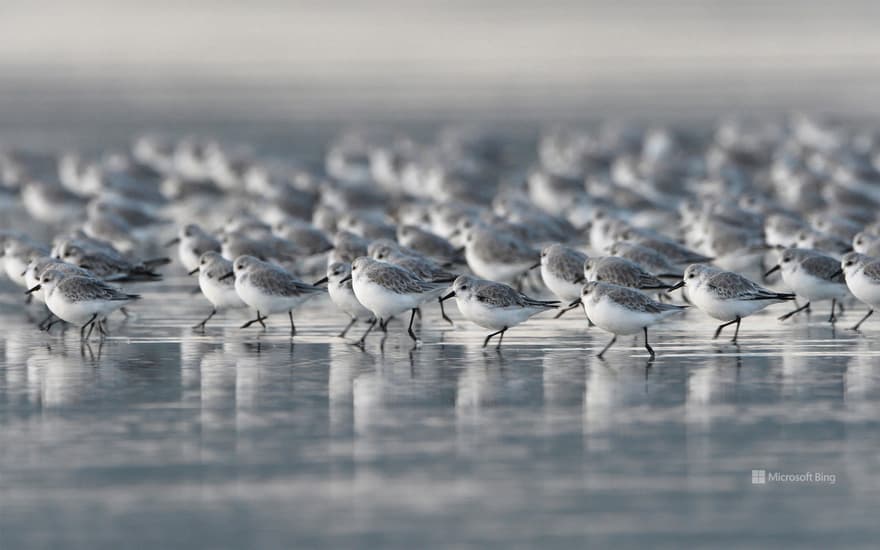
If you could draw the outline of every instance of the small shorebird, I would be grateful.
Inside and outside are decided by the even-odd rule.
[[[87,341],[93,329],[97,324],[100,334],[106,335],[103,322],[110,313],[135,300],[141,299],[139,295],[125,293],[95,278],[76,275],[66,275],[62,270],[50,269],[43,273],[38,284],[26,291],[32,293],[42,289],[49,309],[55,316],[72,324],[81,326],[80,335]]]
[[[575,249],[557,243],[545,247],[541,253],[541,261],[540,265],[542,278],[547,288],[566,305],[554,318],[558,318],[568,311],[577,307],[579,303],[571,304],[580,297],[583,286],[586,281],[583,267],[588,258],[587,255]]]
[[[236,258],[233,264],[233,271],[221,276],[220,280],[235,276],[235,290],[244,303],[256,310],[257,317],[241,326],[245,329],[257,321],[265,329],[264,320],[273,313],[288,312],[292,336],[297,333],[293,318],[293,310],[312,297],[326,289],[305,283],[279,266],[271,263],[262,261],[252,256],[243,255]]]
[[[640,331],[644,332],[645,347],[653,360],[656,354],[648,342],[648,327],[673,314],[681,312],[688,307],[663,303],[653,300],[640,291],[627,287],[603,282],[591,281],[583,287],[581,301],[589,319],[602,329],[613,334],[612,339],[597,356],[601,358],[604,354],[616,341],[618,335],[634,334]]]
[[[382,330],[386,330],[388,319],[410,309],[411,313],[408,329],[408,333],[414,342],[419,342],[412,328],[417,309],[422,303],[439,297],[450,284],[424,281],[413,272],[402,267],[363,256],[354,260],[351,267],[351,275],[342,279],[343,283],[349,280],[353,281],[353,290],[358,301],[375,315],[375,319],[360,340],[361,344],[378,321]]]
[[[350,316],[351,320],[338,336],[343,339],[351,327],[360,319],[372,319],[373,313],[362,305],[354,294],[353,283],[350,277],[351,271],[351,265],[343,262],[334,262],[327,267],[327,276],[315,282],[316,286],[327,282],[328,293],[332,302],[341,310]]]
[[[854,296],[869,307],[869,312],[851,329],[857,331],[863,322],[871,316],[876,308],[880,307],[880,260],[875,259],[856,252],[847,253],[842,259],[839,270],[845,274],[847,286]]]
[[[716,329],[713,339],[719,336],[723,328],[735,323],[737,328],[731,342],[736,343],[742,318],[753,314],[772,304],[795,299],[795,294],[774,292],[763,287],[739,274],[700,264],[691,264],[685,271],[683,279],[668,290],[670,291],[683,287],[687,287],[689,299],[696,307],[714,318],[725,322]]]
[[[205,328],[206,323],[219,311],[248,307],[236,292],[234,281],[230,277],[223,278],[229,273],[233,271],[233,263],[227,260],[217,251],[212,250],[202,254],[198,265],[188,273],[192,275],[198,273],[200,289],[205,297],[213,306],[210,314],[203,320],[192,327],[194,329]]]
[[[828,321],[833,324],[836,320],[835,310],[839,300],[843,299],[849,294],[846,281],[840,268],[840,261],[816,251],[807,249],[790,248],[783,251],[779,259],[779,263],[764,274],[765,278],[777,270],[781,271],[783,282],[798,296],[806,299],[808,303],[779,317],[783,321],[804,310],[809,311],[811,304],[816,301],[832,299],[831,311]]]
[[[482,327],[496,331],[486,336],[482,348],[486,347],[493,336],[499,336],[496,348],[500,348],[505,332],[510,328],[522,323],[537,314],[558,307],[560,302],[536,300],[527,296],[508,285],[464,275],[457,278],[453,284],[453,291],[442,297],[444,301],[455,296],[459,310],[465,318]]]

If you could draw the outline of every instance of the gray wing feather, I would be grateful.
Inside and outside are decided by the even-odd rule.
[[[564,253],[552,256],[548,266],[553,272],[559,274],[565,281],[573,283],[580,283],[585,281],[583,270],[584,263],[588,259],[587,255],[573,250],[566,250]]]
[[[680,310],[685,309],[685,306],[679,306],[671,304],[664,304],[656,301],[640,291],[629,288],[618,286],[609,286],[604,289],[605,295],[613,301],[625,307],[634,311],[650,313],[660,313],[665,311]],[[598,300],[602,297],[595,294],[594,299]]]
[[[301,281],[291,274],[283,270],[271,268],[254,270],[250,275],[253,284],[264,290],[270,294],[280,296],[297,296],[326,290],[323,288],[310,285]]]
[[[822,279],[840,283],[845,283],[845,278],[843,273],[833,276],[840,271],[840,262],[828,256],[821,255],[817,255],[806,258],[802,261],[800,265],[802,269],[815,276]]]
[[[374,266],[366,272],[369,280],[393,291],[399,294],[420,294],[432,291],[449,285],[438,283],[434,283],[421,280],[414,272],[405,268],[391,264],[387,264],[379,266]]]

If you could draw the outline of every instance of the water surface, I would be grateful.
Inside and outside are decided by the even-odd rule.
[[[794,545],[802,547],[867,546],[877,539],[880,457],[877,453],[880,331],[872,319],[860,335],[843,329],[862,313],[851,309],[835,331],[826,326],[822,307],[811,318],[780,324],[771,311],[743,322],[740,346],[710,339],[715,324],[696,311],[667,323],[651,334],[659,358],[650,364],[640,341],[622,337],[603,362],[592,356],[609,338],[573,312],[558,321],[542,317],[508,332],[501,352],[480,349],[486,332],[457,318],[458,328],[446,327],[434,306],[426,308],[421,347],[413,349],[401,323],[393,323],[382,348],[378,334],[362,349],[334,336],[346,322],[328,303],[314,301],[296,316],[300,334],[291,341],[285,316],[273,316],[268,330],[239,330],[240,315],[219,316],[204,334],[189,329],[209,308],[179,285],[149,290],[130,320],[113,319],[111,338],[82,348],[77,329],[49,336],[36,330],[11,292],[0,314],[0,499],[3,548],[119,548],[134,540],[160,548],[361,547],[639,547]],[[751,484],[753,468],[785,473],[820,472],[835,475],[835,482]]]

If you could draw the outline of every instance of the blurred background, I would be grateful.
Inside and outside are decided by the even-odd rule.
[[[843,116],[877,117],[880,91],[880,33],[876,33],[880,4],[868,0],[826,1],[595,1],[451,0],[443,2],[396,0],[323,2],[263,0],[245,2],[156,0],[149,2],[94,0],[40,2],[5,0],[0,7],[0,93],[4,142],[12,135],[19,146],[46,140],[46,129],[54,141],[82,143],[91,136],[116,137],[143,130],[219,130],[230,126],[243,133],[282,124],[375,121],[487,120],[507,124],[619,118],[659,121],[698,121],[722,115],[766,116],[795,111]]]

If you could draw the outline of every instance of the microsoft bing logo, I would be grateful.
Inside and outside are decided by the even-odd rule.
[[[751,480],[752,484],[766,484],[766,470],[761,469],[759,470],[753,469],[751,472]]]

